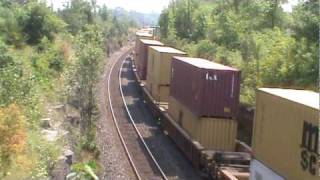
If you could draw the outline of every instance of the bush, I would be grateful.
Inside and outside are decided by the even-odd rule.
[[[63,52],[56,50],[51,53],[51,56],[49,60],[49,68],[55,70],[57,72],[61,72],[63,71],[64,63],[64,59]]]
[[[72,167],[72,171],[71,173],[67,175],[66,179],[69,180],[97,180],[99,179],[95,171],[97,170],[97,166],[95,161],[91,161],[87,163],[78,163],[73,165]]]
[[[201,40],[201,42],[200,40],[196,46],[196,57],[200,57],[205,59],[214,60],[215,55],[216,53],[216,49],[217,47],[212,43],[208,40]]]
[[[13,57],[8,54],[8,48],[5,44],[5,43],[0,40],[0,69],[5,67],[9,65],[13,65],[14,61],[13,63]]]
[[[40,43],[41,39],[44,37],[48,38],[49,40],[53,40],[54,38],[54,33],[56,33],[65,27],[65,23],[61,20],[47,7],[45,3],[41,3],[35,2],[37,3],[28,3],[25,8],[26,8],[25,12],[20,14],[19,18],[18,19],[19,23],[22,28],[22,29],[25,34],[27,43],[32,44],[32,45]]]
[[[24,77],[23,78],[23,73],[21,68],[17,65],[15,66],[10,66],[3,68],[0,69],[0,106],[2,105],[6,105],[10,104],[14,102],[19,102],[24,104],[27,100],[27,98],[30,92],[31,86],[31,82],[28,78]]]
[[[26,123],[25,118],[21,109],[18,105],[14,104],[10,104],[10,105],[6,107],[0,108],[0,137],[1,135],[0,142],[0,179],[4,174],[1,173],[6,173],[10,168],[12,164],[16,160],[18,156],[24,154],[26,149]]]

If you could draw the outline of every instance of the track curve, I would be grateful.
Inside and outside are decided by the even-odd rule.
[[[122,144],[125,151],[133,171],[137,179],[163,179],[167,180],[166,176],[159,165],[157,161],[148,147],[136,126],[134,121],[126,104],[125,99],[123,95],[123,90],[121,84],[121,73],[123,64],[127,56],[131,50],[122,55],[118,60],[114,62],[109,73],[108,78],[108,90],[109,106],[112,116],[113,121],[115,125]],[[131,126],[125,118],[124,113],[128,115],[130,120]],[[121,106],[125,106],[125,112],[121,110]],[[119,100],[119,96],[122,99],[122,105]],[[118,76],[118,79],[114,78]],[[118,89],[115,87],[118,86]]]

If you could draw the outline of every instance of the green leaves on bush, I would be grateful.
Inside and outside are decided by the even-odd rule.
[[[168,8],[164,10],[160,16],[159,22],[162,39],[165,43],[183,50],[187,51],[189,55],[216,61],[226,65],[234,66],[242,70],[241,102],[246,103],[253,104],[255,97],[255,89],[262,86],[282,87],[295,88],[316,89],[319,76],[319,67],[318,63],[319,55],[318,51],[319,47],[318,38],[320,18],[318,14],[319,2],[315,1],[301,1],[298,5],[294,7],[292,13],[284,12],[280,4],[286,1],[259,0],[236,1],[227,1],[219,0],[212,2],[202,0],[196,3],[192,0],[176,0],[171,2]]]
[[[73,165],[72,167],[72,171],[71,173],[67,175],[66,179],[69,180],[99,180],[98,176],[95,173],[97,166],[95,161],[91,161],[87,163],[78,163]]]

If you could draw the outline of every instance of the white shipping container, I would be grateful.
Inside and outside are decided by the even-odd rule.
[[[266,166],[257,160],[252,160],[250,166],[250,180],[284,180],[286,179],[282,177],[276,173],[271,169]]]

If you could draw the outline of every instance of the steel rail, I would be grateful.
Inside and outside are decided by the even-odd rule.
[[[125,64],[126,59],[124,59],[121,65],[121,67],[119,73],[119,87],[121,94],[123,102],[125,106],[125,108],[132,124],[135,130],[148,153],[151,158],[159,171],[161,175],[164,180],[168,180],[168,179],[157,161],[146,143],[143,138],[137,127],[128,107],[126,101],[124,97],[123,91],[121,83],[121,73],[123,68],[124,62]]]
[[[138,180],[142,180],[141,176],[140,176],[138,171],[134,163],[132,158],[126,145],[123,137],[120,131],[119,126],[116,119],[114,111],[112,105],[112,103],[110,91],[110,83],[111,75],[115,66],[120,58],[121,59],[122,59],[126,57],[129,51],[128,51],[122,55],[119,59],[115,60],[115,61],[112,66],[109,73],[108,78],[108,91],[109,107],[111,111],[113,119],[113,121],[116,127],[117,131],[117,133],[121,141],[121,143],[125,150],[126,154],[127,157],[133,170],[135,175]]]

